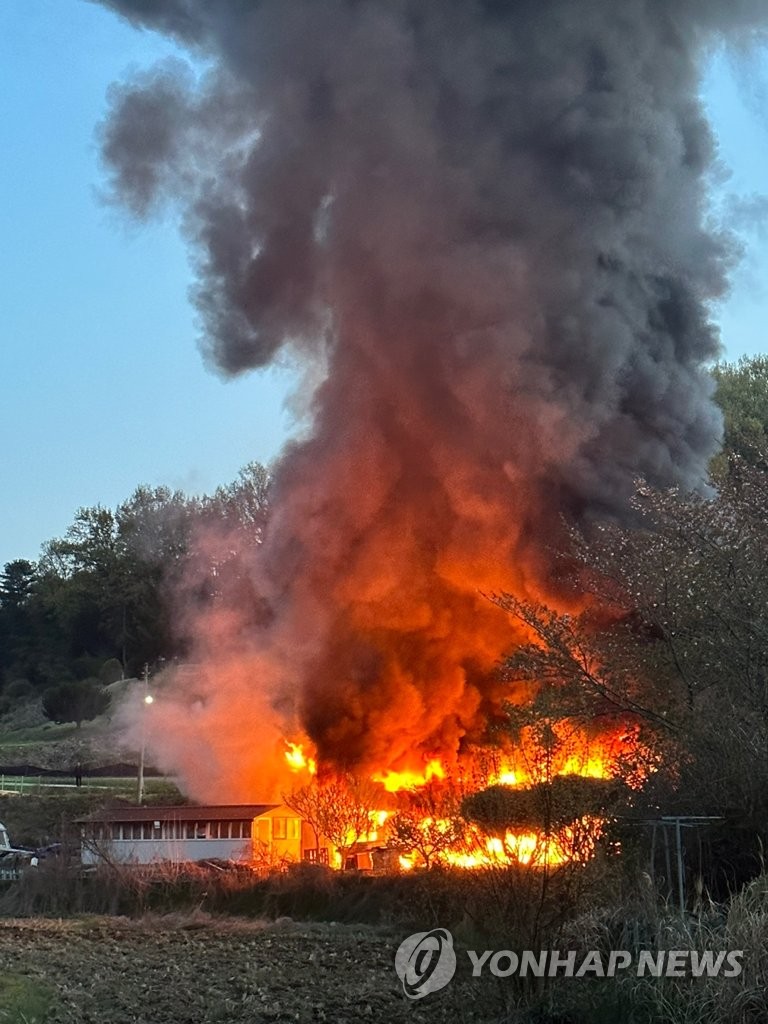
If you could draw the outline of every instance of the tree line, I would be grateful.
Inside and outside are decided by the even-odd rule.
[[[154,667],[166,659],[185,655],[185,637],[174,620],[173,595],[194,566],[195,599],[202,601],[212,599],[226,575],[239,572],[236,545],[221,544],[213,555],[202,542],[212,529],[222,538],[235,535],[258,544],[267,517],[269,476],[266,469],[255,461],[242,469],[233,483],[218,488],[212,495],[190,496],[170,488],[141,486],[114,510],[100,506],[80,508],[64,536],[44,543],[39,561],[19,559],[6,563],[0,576],[0,698],[6,709],[19,699],[62,686],[80,694],[86,718],[90,717],[85,687],[74,685],[90,679],[108,683],[120,678],[140,675],[145,665]]]

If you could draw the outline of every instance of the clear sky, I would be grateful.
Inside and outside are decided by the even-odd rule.
[[[199,332],[187,295],[192,275],[173,221],[133,228],[98,198],[103,179],[95,134],[109,85],[132,66],[145,66],[174,52],[171,43],[151,34],[137,32],[106,11],[83,0],[1,0],[0,9],[0,315],[0,565],[16,557],[37,558],[42,542],[65,531],[79,505],[117,505],[141,483],[164,484],[191,492],[209,491],[234,478],[239,467],[254,458],[266,462],[276,454],[291,424],[283,405],[291,377],[287,370],[253,374],[234,381],[223,381],[206,368],[195,343]],[[737,69],[724,53],[714,56],[703,92],[730,175],[720,189],[747,198],[768,190],[768,53]],[[719,313],[727,358],[768,350],[763,331],[768,309],[768,218],[751,217],[744,261],[735,276],[733,294]]]

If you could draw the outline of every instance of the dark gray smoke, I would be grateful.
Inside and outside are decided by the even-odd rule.
[[[413,751],[452,747],[491,713],[493,695],[487,672],[510,639],[508,623],[478,595],[479,588],[543,593],[559,516],[620,513],[637,476],[659,485],[701,486],[722,428],[704,366],[719,352],[709,304],[723,294],[732,254],[728,239],[705,227],[707,177],[714,145],[697,94],[704,55],[722,34],[748,36],[768,20],[767,0],[267,0],[101,0],[136,24],[171,33],[209,61],[204,75],[168,64],[115,89],[102,143],[117,195],[135,214],[147,215],[166,200],[180,204],[197,268],[197,291],[210,357],[227,374],[267,365],[283,349],[323,368],[325,375],[313,398],[313,435],[287,451],[276,471],[275,514],[255,571],[275,610],[274,624],[257,641],[290,682],[300,719],[325,758],[393,764]]]

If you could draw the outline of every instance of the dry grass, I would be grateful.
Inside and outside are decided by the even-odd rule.
[[[741,974],[733,978],[721,975],[710,977],[639,977],[631,970],[610,979],[558,979],[543,1001],[550,1012],[555,1006],[573,1024],[616,1024],[749,1024],[768,1023],[768,877],[762,877],[733,898],[728,906],[708,905],[699,914],[682,916],[676,909],[659,904],[649,891],[641,895],[633,906],[592,911],[570,922],[560,948],[576,949],[580,957],[592,948],[606,955],[611,950],[628,950],[636,961],[639,950],[744,951]]]
[[[140,916],[149,913],[187,912],[196,909],[215,914],[275,919],[284,916],[305,920],[351,922],[404,927],[457,925],[463,916],[464,872],[415,873],[411,875],[370,877],[353,873],[342,874],[320,867],[301,864],[283,872],[261,875],[244,866],[223,866],[190,863],[175,865],[169,863],[133,868],[104,865],[86,872],[61,860],[44,861],[36,871],[28,870],[19,882],[9,885],[0,897],[0,916],[26,917],[101,914]]]

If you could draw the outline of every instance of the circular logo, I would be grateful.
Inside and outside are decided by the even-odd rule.
[[[451,933],[441,927],[428,932],[415,933],[404,940],[399,947],[395,956],[395,969],[402,983],[405,994],[408,998],[416,1000],[443,988],[451,981],[456,969],[456,958]]]

